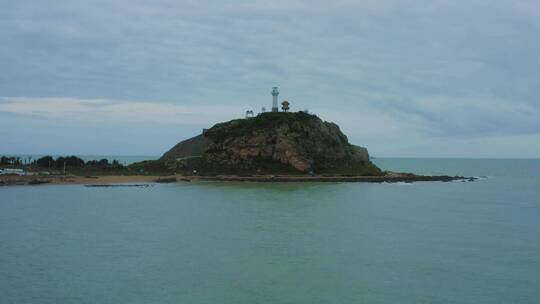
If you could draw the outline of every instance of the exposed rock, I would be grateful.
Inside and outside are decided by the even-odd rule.
[[[254,118],[234,120],[228,122],[217,124],[203,134],[180,143],[164,154],[161,160],[181,160],[176,169],[193,170],[220,173],[248,173],[253,174],[276,173],[305,173],[312,172],[318,174],[382,175],[381,171],[369,161],[368,149],[349,144],[348,140],[335,123],[324,122],[316,116],[302,112],[292,113],[280,113],[270,112],[261,114]]]
[[[159,183],[173,183],[177,182],[177,178],[175,177],[161,177],[155,180],[154,181],[154,182]]]
[[[173,160],[197,156],[201,156],[204,152],[213,142],[202,134],[181,142],[176,145],[162,156],[160,160]]]

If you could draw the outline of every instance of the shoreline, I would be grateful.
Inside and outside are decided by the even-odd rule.
[[[27,186],[38,185],[90,185],[92,184],[99,185],[133,183],[150,183],[160,178],[162,176],[124,175],[91,176],[40,176],[30,175],[28,176],[0,176],[0,186],[22,186],[29,185]]]
[[[187,178],[190,181],[208,181],[231,182],[345,182],[368,183],[397,183],[402,182],[406,183],[421,182],[440,182],[463,181],[473,181],[477,179],[473,177],[453,176],[430,176],[405,174],[403,175],[368,176],[252,176],[248,177],[234,176],[206,176]]]
[[[474,181],[478,178],[472,177],[439,175],[439,176],[418,175],[407,173],[397,173],[391,172],[382,176],[320,176],[280,175],[265,175],[243,176],[228,175],[206,176],[194,176],[172,175],[167,176],[153,175],[118,175],[96,176],[0,176],[0,186],[48,185],[75,185],[100,186],[117,185],[135,183],[165,183],[188,182],[257,182],[261,183],[284,182],[349,182],[372,183],[391,183],[436,182],[467,181]]]

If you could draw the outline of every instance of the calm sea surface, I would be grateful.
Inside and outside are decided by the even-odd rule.
[[[306,184],[187,183],[154,185],[146,188],[88,188],[72,185],[13,187],[0,187],[0,303],[506,303],[540,303],[540,160],[404,159],[375,159],[376,163],[385,169],[430,174],[455,174],[487,177],[474,182],[395,184],[362,184],[358,183]]]

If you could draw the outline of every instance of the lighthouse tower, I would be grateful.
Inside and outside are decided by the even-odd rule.
[[[279,111],[278,106],[278,96],[279,94],[278,87],[273,87],[271,93],[273,97],[272,100],[273,100],[272,105],[272,112],[277,112]]]

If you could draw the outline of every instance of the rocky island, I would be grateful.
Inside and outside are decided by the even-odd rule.
[[[266,112],[252,118],[235,120],[217,124],[200,135],[179,143],[161,157],[157,162],[161,162],[169,169],[185,173],[195,171],[200,174],[234,174],[238,175],[295,174],[362,175],[374,176],[383,175],[382,171],[371,162],[366,148],[352,145],[336,124],[323,121],[315,115],[302,112],[291,113],[285,112]]]
[[[305,112],[265,112],[251,118],[233,120],[217,124],[210,128],[203,130],[202,134],[178,143],[168,151],[158,160],[135,163],[131,167],[147,172],[165,172],[181,176],[180,180],[189,181],[193,180],[234,181],[312,181],[389,182],[438,181],[469,180],[471,178],[447,176],[429,176],[383,171],[372,163],[367,149],[350,143],[347,137],[335,123],[323,121],[318,116]]]
[[[105,159],[98,161],[85,161],[74,156],[54,159],[50,156],[45,156],[22,168],[9,170],[24,170],[25,174],[0,175],[0,185],[77,184],[110,184],[136,182],[216,181],[293,182],[397,182],[475,180],[473,178],[454,176],[430,176],[384,171],[371,162],[367,148],[350,144],[348,138],[335,123],[323,121],[318,116],[305,112],[262,112],[254,117],[233,120],[216,124],[211,128],[203,130],[202,134],[178,143],[156,160],[149,160],[124,166],[117,161],[110,163]]]

